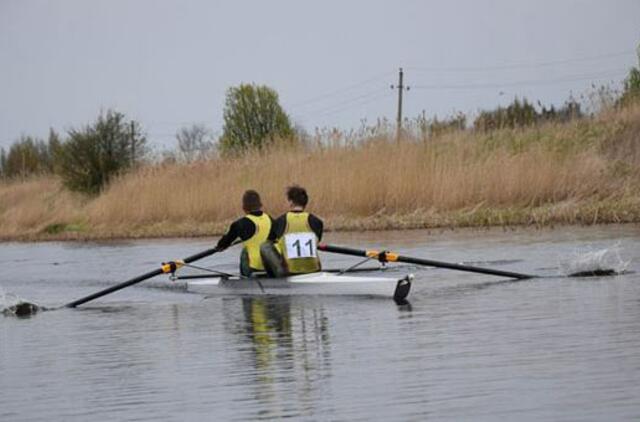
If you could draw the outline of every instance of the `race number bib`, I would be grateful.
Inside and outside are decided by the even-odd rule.
[[[309,258],[315,258],[317,255],[316,237],[311,233],[291,233],[284,236],[287,257],[288,259]]]

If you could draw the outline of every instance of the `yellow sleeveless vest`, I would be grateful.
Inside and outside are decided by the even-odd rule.
[[[242,243],[248,254],[249,260],[249,265],[252,269],[264,271],[264,267],[260,253],[260,245],[267,240],[271,227],[271,219],[265,212],[260,216],[256,216],[249,214],[245,216],[255,224],[256,230],[253,236]]]
[[[278,242],[278,248],[281,252],[286,263],[289,273],[294,274],[310,273],[320,271],[321,267],[316,248],[318,241],[317,237],[311,228],[308,221],[309,213],[305,212],[288,212],[286,215],[286,227],[283,235]],[[297,234],[306,234],[309,240],[305,243],[296,242],[295,238],[289,238],[290,245],[287,245],[287,235],[294,235]],[[288,251],[296,251],[297,255],[289,256]],[[302,254],[304,257],[297,256]]]

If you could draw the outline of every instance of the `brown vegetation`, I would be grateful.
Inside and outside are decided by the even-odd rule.
[[[272,149],[235,158],[215,159],[187,164],[165,164],[142,167],[117,179],[99,196],[89,199],[69,194],[54,177],[0,184],[0,238],[89,238],[209,235],[220,233],[228,222],[241,213],[240,200],[243,190],[250,188],[259,190],[269,213],[277,214],[285,209],[284,188],[293,182],[307,187],[311,197],[310,210],[325,218],[329,229],[369,229],[530,224],[640,222],[640,106],[564,123],[545,123],[530,128],[506,129],[491,132],[455,131],[425,140],[409,135],[399,144],[385,136],[374,136],[357,144]]]

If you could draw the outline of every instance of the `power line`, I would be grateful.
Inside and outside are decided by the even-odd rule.
[[[150,121],[146,123],[156,126],[166,126],[183,127],[195,125],[207,125],[209,121],[205,120],[201,120],[181,121],[163,121],[158,120],[154,121]]]
[[[345,110],[357,106],[362,106],[373,102],[379,99],[384,97],[389,99],[389,93],[385,90],[386,91],[372,97],[367,98],[355,104],[349,104],[349,105],[334,109],[327,112],[317,114],[316,117],[323,117],[327,116],[332,115]]]
[[[362,100],[378,94],[382,92],[387,92],[388,88],[380,88],[369,92],[345,99],[341,101],[334,103],[329,106],[322,107],[318,109],[308,111],[307,114],[314,113],[322,113],[329,112],[335,109],[343,109],[345,104],[347,109],[351,105],[358,102]]]
[[[551,79],[530,80],[516,81],[512,82],[494,83],[463,84],[441,85],[414,85],[413,89],[442,90],[473,89],[478,89],[497,88],[518,86],[537,85],[550,85],[559,83],[583,81],[613,77],[626,74],[626,71],[620,71],[620,70],[613,73],[609,72],[589,75],[581,75],[570,77]]]
[[[291,107],[296,107],[300,108],[312,103],[318,102],[328,98],[340,95],[347,91],[350,91],[361,86],[368,84],[372,82],[380,80],[393,73],[392,71],[388,71],[362,81],[341,88],[336,90],[332,91],[316,96],[304,101],[290,104]]]
[[[471,67],[439,67],[417,66],[408,66],[406,69],[422,72],[435,72],[440,71],[463,72],[486,71],[499,70],[535,68],[555,66],[565,64],[586,62],[619,57],[628,56],[632,54],[636,54],[636,50],[628,50],[621,52],[603,55],[577,58],[543,62],[519,63],[509,63],[498,65]]]

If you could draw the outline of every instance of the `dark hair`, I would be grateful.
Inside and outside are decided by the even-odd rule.
[[[286,193],[288,200],[292,202],[295,205],[299,206],[306,207],[308,201],[308,197],[307,193],[305,189],[297,185],[293,185],[288,187]]]
[[[248,190],[244,192],[242,199],[242,207],[245,212],[252,212],[261,210],[262,205],[260,196],[257,191],[253,190]]]

